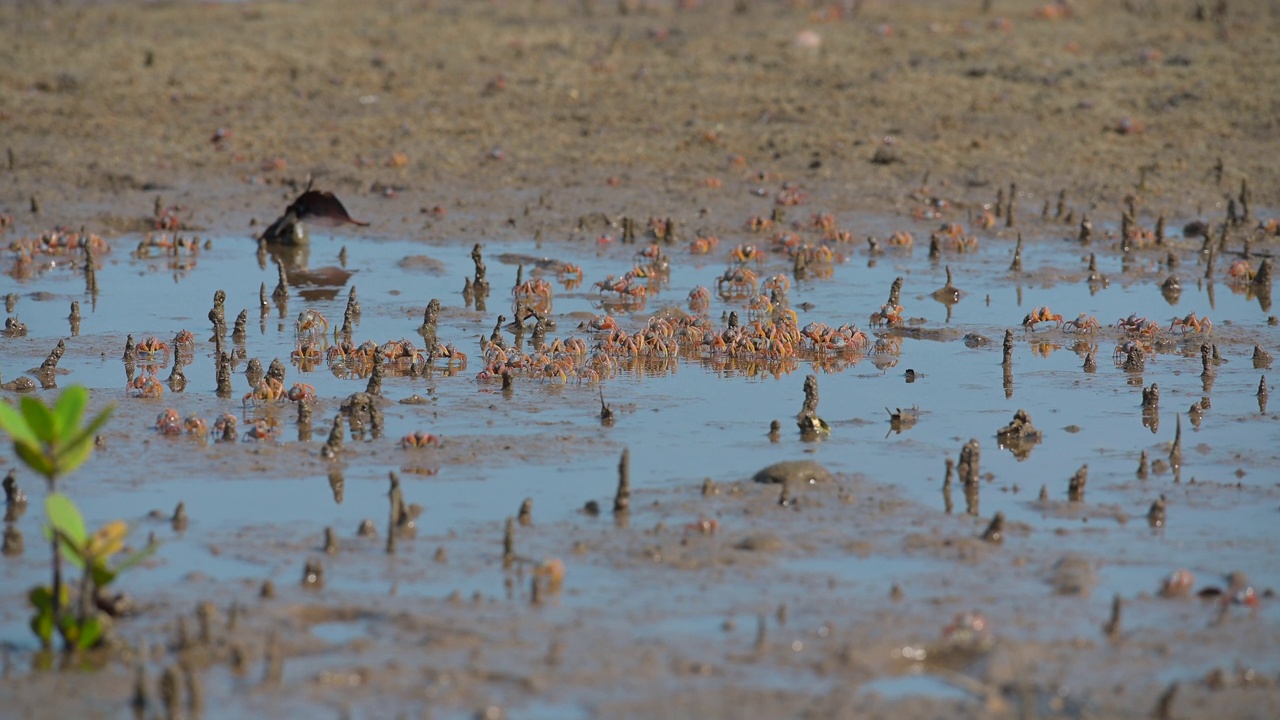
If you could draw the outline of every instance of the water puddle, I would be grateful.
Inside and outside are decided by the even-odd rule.
[[[1173,303],[1161,295],[1165,249],[1121,256],[1053,236],[1026,239],[1020,273],[1010,272],[1011,238],[984,238],[978,248],[930,262],[923,247],[869,255],[865,244],[837,244],[832,262],[792,284],[785,296],[800,326],[856,324],[868,335],[866,352],[778,358],[766,351],[737,359],[689,340],[677,357],[643,360],[622,357],[598,374],[519,371],[508,393],[499,378],[477,379],[497,313],[510,318],[517,270],[552,287],[549,340],[579,338],[590,348],[608,336],[586,326],[610,307],[618,328],[640,333],[654,314],[671,315],[699,285],[714,290],[734,245],[765,240],[744,232],[705,257],[672,245],[669,277],[648,282],[643,304],[592,288],[642,263],[644,244],[482,241],[492,288],[483,311],[461,298],[473,240],[429,244],[403,239],[315,235],[306,261],[296,261],[288,304],[258,302],[277,283],[275,265],[258,263],[251,240],[223,237],[181,260],[135,257],[136,235],[114,239],[96,275],[101,292],[91,300],[79,272],[60,265],[34,269],[9,284],[28,335],[4,339],[3,379],[13,379],[66,339],[58,384],[91,387],[94,407],[117,406],[101,451],[65,485],[94,524],[121,517],[163,542],[153,562],[124,581],[137,596],[178,606],[230,586],[241,603],[269,578],[293,601],[305,557],[325,558],[325,597],[359,604],[415,598],[527,604],[539,560],[561,556],[569,566],[564,592],[549,600],[548,622],[623,623],[640,637],[723,669],[751,648],[758,622],[785,604],[802,627],[861,626],[855,605],[877,614],[930,601],[929,621],[907,632],[933,642],[952,614],[979,606],[1007,638],[1048,642],[1095,634],[1116,594],[1148,608],[1157,622],[1134,619],[1129,626],[1149,629],[1166,620],[1209,627],[1218,606],[1190,600],[1171,606],[1152,596],[1175,568],[1191,569],[1200,585],[1223,585],[1226,572],[1244,569],[1259,592],[1280,585],[1275,515],[1276,416],[1259,408],[1253,346],[1276,350],[1280,335],[1256,297],[1200,280],[1198,242],[1176,240],[1183,290]],[[381,434],[350,439],[339,463],[319,456],[342,399],[365,388],[366,377],[320,360],[307,370],[292,364],[301,313],[309,313],[322,351],[331,346],[353,288],[362,304],[354,342],[423,341],[416,333],[429,299],[441,300],[438,337],[468,355],[465,368],[429,369],[420,376],[387,375]],[[194,333],[186,392],[130,398],[122,355],[125,337],[170,339],[183,328]],[[46,573],[38,512],[30,510],[14,524],[27,539],[27,552],[0,565],[0,645],[33,651],[22,595]],[[822,494],[796,510],[813,528],[803,533],[747,480],[765,464],[801,457],[823,463],[850,497]],[[156,433],[155,417],[170,406],[181,416],[267,418],[277,435],[266,442],[203,443]],[[287,380],[315,387],[314,429],[300,432],[292,402],[243,405],[247,359],[285,362]],[[226,346],[237,352],[232,399],[218,399],[208,311],[216,291],[225,291],[227,324],[247,310],[246,339]],[[1155,319],[1166,342],[1138,374],[1119,368],[1112,355],[1127,339],[1114,323],[1133,314]],[[388,475],[398,471],[406,502],[422,505],[415,536],[393,557],[385,553]],[[883,698],[968,696],[952,684],[926,673],[881,677],[860,687]],[[309,633],[330,646],[395,644],[376,619],[311,624]],[[972,437],[981,445],[979,497],[968,501],[958,480],[943,493],[944,464]],[[622,449],[628,447],[635,516],[625,543],[609,515]],[[1070,552],[1093,568],[1083,600],[1053,596],[1054,562]],[[806,377],[818,377],[821,415],[831,432],[812,442],[796,429]],[[502,573],[502,525],[527,497],[533,501],[533,525],[518,527],[520,561]],[[1023,317],[1042,305],[1070,320],[1094,315],[1102,326],[1093,332],[1021,328]],[[1020,449],[1001,449],[995,435],[1021,409],[1027,410],[1043,439]],[[748,298],[723,300],[712,293],[707,316],[713,334],[724,332],[730,311],[745,325],[753,317]],[[904,323],[896,330],[874,327],[869,320],[900,276]],[[785,549],[743,563],[743,537],[785,529]],[[1137,478],[1140,452],[1163,463],[1181,418],[1181,471],[1156,466]],[[790,274],[791,260],[760,250],[762,261],[742,264],[762,278]],[[581,705],[550,700],[525,705],[527,718],[584,714]],[[1169,330],[1171,318],[1194,312],[1214,320],[1208,337]],[[1007,523],[1002,554],[976,539],[998,511]],[[1216,341],[1223,362],[1201,378],[1200,340]],[[440,446],[402,449],[396,440],[417,430],[439,435]],[[964,297],[950,307],[932,299],[949,271]],[[1140,409],[1143,387],[1161,388],[1160,411],[1144,419]],[[822,691],[827,680],[796,684],[794,667],[776,679],[751,680]],[[704,500],[696,490],[707,478],[739,494]],[[191,519],[185,530],[172,530],[166,517],[182,501]],[[1163,527],[1149,527],[1148,509],[1161,496],[1168,507]],[[1000,361],[1004,330],[1013,329],[1011,380]],[[1083,499],[1069,499],[1070,478],[1088,465]],[[566,262],[582,266],[576,287],[554,271]],[[66,320],[70,302],[79,300],[83,317],[75,335]],[[1091,249],[1107,284],[1086,282]],[[333,528],[341,550],[325,557],[323,529]],[[28,477],[22,483],[37,509],[45,492]],[[1057,621],[1032,620],[1042,603],[1062,613]],[[895,429],[891,412],[917,412],[915,422]],[[1264,603],[1254,622],[1275,623],[1274,603]],[[612,428],[600,422],[601,395],[615,415]],[[1174,657],[1165,661],[1193,675],[1204,668]],[[877,232],[890,223],[838,217]],[[375,538],[355,537],[364,519],[374,521]],[[715,520],[717,533],[706,537],[699,519]],[[589,500],[605,509],[600,518],[583,511]],[[1090,352],[1097,370],[1081,368]]]

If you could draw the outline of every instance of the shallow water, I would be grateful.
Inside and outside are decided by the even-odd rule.
[[[508,315],[516,267],[498,260],[505,252],[575,262],[585,269],[582,289],[555,288],[556,337],[586,336],[576,325],[600,309],[590,283],[627,270],[637,246],[580,242],[484,242],[492,290],[485,313],[466,308],[458,291],[471,269],[471,239],[445,243],[315,234],[310,267],[335,265],[344,246],[351,279],[325,299],[295,286],[285,310],[258,317],[258,287],[275,285],[275,267],[259,267],[250,240],[219,237],[181,270],[129,255],[138,237],[117,238],[98,275],[101,293],[91,304],[78,274],[60,266],[10,284],[29,335],[3,340],[5,381],[36,365],[59,338],[68,337],[59,385],[84,384],[93,390],[93,409],[116,403],[106,447],[65,485],[94,525],[122,516],[164,541],[152,564],[121,581],[133,594],[182,601],[234,581],[296,584],[303,558],[319,554],[323,527],[336,529],[344,552],[327,563],[327,596],[350,599],[376,595],[514,597],[496,562],[501,521],[529,496],[538,522],[607,544],[612,522],[582,515],[584,501],[611,502],[620,448],[630,447],[632,484],[645,521],[677,527],[698,519],[694,492],[704,479],[739,481],[776,460],[809,457],[866,485],[870,494],[915,506],[922,525],[896,529],[834,526],[811,547],[783,553],[778,571],[729,578],[737,602],[723,597],[703,607],[697,572],[672,581],[631,561],[574,563],[557,612],[620,613],[643,624],[645,637],[679,645],[697,637],[749,648],[762,598],[777,596],[780,576],[800,587],[823,580],[879,608],[893,583],[942,595],[943,616],[984,601],[999,615],[1007,594],[1016,613],[1028,613],[1049,592],[1040,567],[1012,574],[986,598],[951,598],[944,589],[954,564],[934,553],[903,548],[903,534],[978,535],[996,510],[1013,526],[1005,547],[1048,556],[1077,551],[1098,562],[1099,578],[1083,614],[1064,613],[1062,623],[1005,624],[1017,637],[1047,640],[1094,632],[1113,595],[1152,594],[1170,570],[1188,568],[1206,585],[1230,570],[1245,570],[1259,590],[1280,585],[1273,476],[1280,436],[1274,413],[1259,413],[1252,343],[1275,351],[1280,337],[1258,302],[1221,284],[1196,284],[1198,243],[1177,243],[1185,291],[1173,307],[1159,293],[1164,252],[1139,253],[1129,273],[1103,243],[1094,243],[1109,286],[1093,289],[1085,282],[1087,251],[1050,233],[1026,242],[1022,274],[1009,273],[1010,239],[985,236],[979,250],[930,262],[923,249],[869,256],[864,245],[847,245],[830,278],[799,281],[788,294],[801,322],[866,323],[897,275],[905,278],[902,301],[912,325],[956,330],[947,341],[904,339],[900,357],[868,357],[833,373],[798,362],[789,373],[744,376],[689,359],[661,373],[623,372],[596,385],[519,379],[508,397],[492,381],[480,383],[477,336],[488,336],[498,312]],[[225,411],[245,417],[239,396],[249,389],[237,365],[233,400],[217,400],[207,313],[215,290],[226,290],[228,326],[242,307],[249,309],[247,357],[289,359],[298,313],[313,308],[340,325],[349,286],[356,286],[363,309],[355,341],[413,338],[428,299],[442,301],[439,336],[473,358],[463,373],[385,379],[384,397],[426,396],[427,406],[388,404],[383,438],[349,442],[339,503],[318,453],[339,402],[366,382],[289,368],[286,383],[310,382],[320,398],[310,441],[298,442],[292,406],[277,409],[282,435],[272,447],[160,437],[151,426],[164,407],[211,419]],[[1114,366],[1115,319],[1135,312],[1162,321],[1191,312],[1212,316],[1224,363],[1206,393],[1197,349],[1150,358],[1141,379]],[[169,338],[185,327],[198,337],[186,392],[148,400],[127,397],[121,355],[125,336]],[[44,490],[29,476],[19,475],[33,506],[17,524],[27,539],[27,554],[0,563],[0,644],[21,651],[35,649],[21,595],[46,572],[38,509]],[[477,537],[492,539],[450,550],[465,559],[438,571],[381,554],[382,540],[353,537],[363,517],[384,525],[387,471],[401,471],[407,501],[423,504],[416,554]],[[713,286],[727,251],[745,235],[698,259],[673,246],[670,282],[648,299],[645,313],[680,305],[695,284]],[[980,508],[969,518],[958,482],[951,516],[943,514],[942,465],[972,436],[983,446]],[[806,374],[817,373],[829,439],[804,443],[793,424]],[[1095,315],[1105,328],[1092,336],[1020,329],[1021,317],[1040,304],[1066,316]],[[1024,460],[997,446],[994,434],[1024,407],[1045,437]],[[1177,483],[1169,472],[1135,479],[1140,450],[1163,459],[1174,436],[1176,413],[1182,413],[1184,463]],[[866,690],[892,696],[954,693],[947,685],[919,676],[868,685]],[[1156,382],[1162,390],[1159,429],[1144,428],[1139,409],[1142,386]],[[365,626],[334,622],[311,628],[317,638],[337,646],[365,634]],[[439,434],[446,449],[401,450],[394,439],[417,429]],[[534,533],[521,549],[534,557],[569,553],[564,541]],[[950,309],[928,297],[945,282],[944,265],[967,295]],[[999,344],[1007,327],[1015,330],[1011,394],[1003,385]],[[171,510],[182,500],[192,520],[181,535],[146,513]],[[1068,477],[1088,463],[1086,503],[1066,503]],[[892,433],[885,408],[920,408],[918,424]],[[1148,529],[1146,509],[1161,493],[1169,499],[1168,527]],[[428,255],[444,264],[438,275],[396,265],[406,255]],[[1075,341],[1096,343],[1097,373],[1084,373]],[[80,334],[69,338],[66,316],[71,299],[82,303]],[[600,427],[600,391],[619,414],[615,428]],[[1198,428],[1184,414],[1202,396],[1213,399]],[[773,257],[761,269],[761,277],[787,270],[789,262]],[[716,299],[710,315],[722,327],[721,313],[743,307]],[[641,328],[646,313],[617,316],[624,329]],[[959,337],[974,331],[992,343],[971,349]],[[528,713],[556,717],[572,705],[551,704]],[[1263,603],[1258,622],[1276,623],[1275,603]],[[723,533],[734,531],[735,514],[720,512]],[[783,424],[777,443],[765,437],[774,418]],[[850,540],[869,543],[858,556],[841,547]],[[821,613],[793,598],[797,616]],[[988,562],[975,572],[995,579],[1000,570]],[[723,630],[725,617],[739,617],[735,632]],[[445,452],[471,442],[470,456]],[[1060,345],[1043,357],[1034,343]],[[660,594],[664,612],[645,611]],[[862,220],[870,233],[890,226]],[[1035,501],[1044,485],[1051,503]]]

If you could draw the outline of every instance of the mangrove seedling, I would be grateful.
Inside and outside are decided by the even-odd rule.
[[[47,531],[52,553],[52,584],[32,589],[29,597],[37,612],[31,626],[47,648],[51,645],[53,628],[58,628],[67,649],[93,647],[101,637],[102,626],[92,606],[98,592],[113,581],[120,572],[142,560],[152,549],[142,550],[113,567],[109,560],[122,549],[128,525],[119,521],[107,525],[92,535],[87,534],[80,511],[71,500],[58,492],[57,480],[83,464],[93,450],[95,437],[111,415],[111,407],[105,409],[87,423],[82,423],[90,395],[84,387],[74,386],[64,392],[52,408],[32,397],[23,397],[17,407],[0,401],[0,426],[13,440],[15,454],[31,469],[46,478],[49,493],[46,499]],[[63,581],[61,560],[64,556],[76,567],[84,570],[76,611],[68,609],[70,594]]]

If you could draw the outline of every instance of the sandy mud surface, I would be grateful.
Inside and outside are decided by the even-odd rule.
[[[17,469],[32,506],[5,519],[26,549],[0,560],[1,717],[1047,717],[1270,718],[1280,713],[1278,420],[1257,389],[1280,343],[1267,280],[1251,279],[1280,243],[1280,7],[1273,2],[917,2],[399,1],[395,2],[17,2],[0,6],[0,221],[7,316],[30,327],[0,339],[0,382],[29,377],[60,338],[69,344],[57,385],[84,384],[117,411],[94,458],[67,488],[94,525],[119,517],[164,543],[154,559],[120,580],[135,609],[113,623],[113,646],[70,661],[42,653],[27,627],[26,589],[49,577],[37,478]],[[752,308],[753,294],[717,296],[706,317],[716,330],[791,307],[806,322],[862,325],[867,346],[839,355],[779,340],[745,359],[701,336],[660,358],[521,371],[505,393],[481,350],[519,277],[555,280],[554,338],[607,342],[598,314],[634,333],[686,313],[688,292],[715,284],[725,262],[795,282],[786,305]],[[248,358],[289,358],[304,330],[293,319],[314,308],[337,330],[351,288],[364,304],[355,341],[415,338],[429,299],[440,298],[439,335],[471,358],[387,377],[378,419],[350,425],[339,409],[369,376],[349,367],[291,365],[287,379],[315,385],[312,425],[299,426],[295,403],[242,403]],[[195,332],[187,391],[140,399],[120,389],[125,335],[169,337],[183,327]],[[305,250],[257,256],[253,239],[310,183],[337,194],[363,228],[316,228]],[[262,420],[267,442],[196,443],[157,435],[154,418],[170,405],[186,415]],[[100,294],[87,293],[78,265],[30,254],[27,241],[57,226],[101,235]],[[235,342],[234,396],[218,397],[207,313],[215,290],[227,292],[227,323],[248,307],[249,342]],[[671,256],[669,274],[648,283],[647,304],[591,285],[645,262],[650,241]],[[417,509],[388,546],[388,472]],[[487,304],[460,295],[480,243],[493,287]],[[805,270],[783,246],[788,232],[828,250]],[[277,259],[293,273],[293,288],[257,311],[259,289],[275,285]],[[632,485],[627,512],[614,513],[622,456]],[[347,443],[334,460],[321,454],[335,417]],[[810,373],[822,384],[821,418],[803,403]],[[443,438],[406,451],[398,438],[418,430]],[[199,253],[143,242],[197,236]],[[67,334],[67,302],[81,302],[85,323]],[[1132,314],[1160,321],[1150,332],[1114,323]],[[900,319],[883,293],[905,276]],[[1158,383],[1164,396],[1144,413],[1141,396]],[[775,244],[758,263],[737,246]],[[981,463],[961,448],[980,437]],[[581,263],[580,286],[560,270]],[[180,499],[190,524],[170,521]]]

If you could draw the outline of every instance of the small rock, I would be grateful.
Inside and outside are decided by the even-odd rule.
[[[829,482],[832,478],[831,472],[817,462],[810,460],[800,460],[798,461],[785,461],[776,463],[763,468],[754,475],[753,480],[758,483],[783,484],[807,484],[819,482]]]

